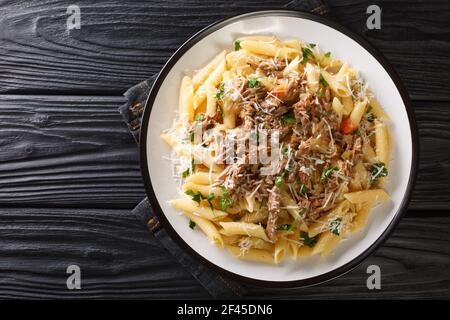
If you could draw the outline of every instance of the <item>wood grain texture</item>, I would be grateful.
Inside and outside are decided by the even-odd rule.
[[[246,11],[280,7],[289,1],[262,0],[230,1],[173,1],[169,3],[162,1],[78,1],[81,11],[81,29],[66,31],[67,7],[73,2],[64,0],[54,4],[44,0],[30,2],[25,0],[15,1],[3,1],[0,8],[0,92],[10,93],[63,94],[120,94],[134,84],[147,78],[159,70],[173,52],[187,39],[198,30],[219,19]],[[405,1],[376,1],[382,9],[382,30],[368,31],[366,25],[366,9],[372,1],[347,0],[343,1],[327,1],[331,6],[336,17],[342,24],[362,35],[374,44],[393,64],[406,84],[412,98],[419,100],[447,100],[450,80],[450,45],[449,41],[450,23],[448,16],[450,5],[446,0],[434,1],[416,0],[413,5],[405,5]]]
[[[0,261],[0,298],[187,298],[208,298],[206,291],[177,264],[171,255],[158,245],[141,224],[131,216],[128,210],[107,209],[103,210],[89,209],[51,209],[14,208],[0,210],[2,221],[0,228],[0,250],[2,254]],[[339,298],[366,298],[370,299],[387,298],[444,298],[450,296],[450,250],[448,245],[450,241],[450,218],[421,218],[404,218],[389,241],[360,266],[346,275],[322,285],[302,289],[282,290],[250,288],[250,298],[285,298],[326,299],[335,298],[339,292]],[[366,286],[366,267],[372,264],[380,265],[382,275],[382,291],[369,291]],[[66,285],[66,267],[75,263],[81,267],[81,290],[67,290]]]
[[[144,196],[136,146],[117,112],[124,99],[121,95],[127,88],[158,71],[172,53],[192,34],[218,19],[245,11],[281,7],[289,0],[171,1],[76,1],[82,12],[82,30],[66,30],[66,10],[71,1],[27,0],[5,0],[0,3],[0,94],[0,141],[0,298],[209,298],[208,294],[170,255],[131,214],[131,210]],[[338,21],[372,42],[395,66],[413,98],[421,142],[420,173],[409,211],[389,240],[359,267],[344,276],[322,285],[303,289],[281,290],[251,288],[249,297],[258,298],[351,299],[408,298],[450,298],[450,213],[448,209],[450,202],[450,62],[450,4],[447,0],[375,1],[382,9],[382,29],[369,31],[366,27],[366,7],[374,2],[367,0],[326,0]],[[82,291],[66,290],[66,269],[69,264],[79,264],[82,270]],[[366,267],[372,264],[380,265],[382,273],[382,290],[374,292],[366,288]]]
[[[88,207],[125,207],[130,208],[139,202],[144,196],[142,180],[138,163],[138,154],[136,145],[117,111],[118,106],[126,101],[121,97],[22,96],[2,96],[0,102],[0,204],[7,205],[53,206]]]
[[[26,96],[2,95],[0,101],[0,205],[45,206],[97,208],[133,208],[144,196],[143,185],[139,169],[137,148],[116,110],[124,101],[122,97],[46,96]],[[450,111],[448,103],[416,103],[415,109],[418,122],[421,145],[420,172],[410,209],[447,209],[450,204]]]

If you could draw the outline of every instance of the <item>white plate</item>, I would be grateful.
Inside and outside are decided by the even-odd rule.
[[[256,12],[235,17],[222,21],[203,30],[185,43],[174,55],[163,69],[154,85],[148,101],[144,115],[141,136],[141,164],[147,192],[153,208],[169,233],[186,250],[198,257],[201,261],[223,273],[258,284],[276,286],[300,286],[313,284],[333,278],[346,272],[355,266],[371,253],[388,235],[399,220],[401,214],[406,208],[415,178],[417,159],[416,130],[408,97],[396,74],[385,60],[362,39],[335,23],[314,15],[293,11],[273,10]],[[366,226],[363,231],[351,236],[337,247],[333,254],[326,258],[316,256],[292,262],[288,257],[281,265],[273,266],[237,260],[226,252],[211,245],[200,231],[188,228],[187,219],[169,205],[167,201],[178,197],[177,184],[172,177],[171,163],[162,157],[170,157],[171,150],[160,138],[161,131],[171,126],[177,108],[179,88],[182,77],[186,71],[199,69],[225,48],[232,50],[232,42],[236,37],[253,34],[271,34],[283,39],[300,38],[307,42],[318,44],[324,52],[329,51],[336,57],[348,62],[352,67],[358,69],[391,119],[390,126],[394,142],[393,157],[390,167],[387,191],[391,196],[392,200],[372,210]]]

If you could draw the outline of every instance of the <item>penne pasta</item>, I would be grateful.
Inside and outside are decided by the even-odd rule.
[[[389,195],[382,189],[385,183],[393,145],[388,128],[388,116],[355,68],[313,44],[297,39],[282,40],[272,35],[243,35],[234,41],[230,52],[223,50],[192,76],[184,76],[180,83],[178,117],[171,128],[162,133],[160,138],[172,148],[173,173],[178,179],[181,198],[171,200],[170,205],[193,222],[189,225],[203,232],[211,243],[227,250],[235,258],[260,263],[281,264],[287,255],[293,260],[307,259],[311,256],[328,256],[343,239],[364,228],[371,210],[376,203],[389,200]]]
[[[344,194],[345,199],[346,199],[352,203],[357,204],[365,203],[370,202],[382,202],[386,201],[390,199],[389,195],[383,190],[381,189],[369,189],[371,190],[358,191]]]
[[[262,263],[273,264],[275,264],[275,260],[273,254],[265,250],[255,249],[242,250],[241,248],[234,246],[226,246],[227,249],[230,254],[235,257],[240,259],[245,260]]]
[[[219,222],[222,227],[221,233],[227,235],[246,235],[252,237],[256,237],[268,242],[270,241],[267,236],[264,229],[261,225],[252,223],[238,222]]]
[[[216,56],[211,61],[211,62],[201,69],[193,76],[192,81],[193,86],[194,90],[197,90],[205,81],[209,76],[219,65],[225,58],[226,52],[226,50],[224,50]]]
[[[211,243],[212,243],[222,248],[224,247],[224,242],[221,235],[218,231],[214,224],[210,221],[201,217],[195,215],[185,211],[183,211],[184,216],[185,215],[199,227],[207,236]]]
[[[175,199],[170,201],[171,206],[181,211],[184,211],[191,214],[199,216],[208,220],[216,221],[221,219],[227,216],[227,213],[219,210],[204,206],[200,206],[195,202],[191,200],[187,199]]]

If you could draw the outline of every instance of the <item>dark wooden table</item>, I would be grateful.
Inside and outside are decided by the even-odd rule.
[[[138,151],[116,109],[125,102],[122,94],[127,88],[157,72],[173,52],[193,33],[220,18],[250,10],[280,7],[287,1],[262,0],[230,1],[134,1],[130,0],[92,1],[76,1],[81,9],[81,30],[66,30],[67,8],[73,1],[2,1],[0,10],[0,298],[208,298],[207,292],[163,249],[155,245],[145,227],[130,214],[130,210],[145,196],[138,163]],[[376,1],[382,9],[382,30],[366,30],[366,9],[373,1],[327,0],[336,19],[349,28],[362,35],[382,51],[396,68],[407,87],[415,109],[421,142],[420,172],[414,194],[407,213],[390,239],[359,267],[344,276],[319,286],[296,290],[251,289],[250,296],[260,298],[450,298],[450,104],[450,4],[447,0],[433,1]],[[366,286],[366,267],[378,263],[382,272],[382,290],[369,291]],[[66,267],[76,263],[82,268],[82,290],[66,289]]]

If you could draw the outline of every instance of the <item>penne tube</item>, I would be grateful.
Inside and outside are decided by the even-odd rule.
[[[291,60],[296,56],[300,54],[300,52],[292,48],[278,46],[277,43],[270,43],[259,41],[249,40],[245,40],[240,42],[240,46],[245,49],[256,54],[259,54],[271,57],[274,57],[282,59],[286,59]]]
[[[361,120],[366,110],[367,102],[367,100],[363,100],[355,104],[355,105],[350,115],[350,119],[355,128],[358,127]]]
[[[383,190],[381,189],[369,189],[371,190],[358,191],[344,194],[344,198],[351,202],[351,203],[358,204],[369,202],[382,202],[386,201],[390,199],[389,195]]]
[[[241,219],[240,221],[242,222],[251,223],[258,223],[263,221],[268,218],[268,213],[267,209],[260,209],[253,212],[246,213]]]
[[[231,255],[235,257],[240,259],[245,260],[256,262],[259,262],[271,264],[275,264],[275,262],[273,254],[265,250],[255,249],[242,250],[241,248],[234,246],[226,246],[226,248]]]
[[[228,215],[226,212],[208,207],[199,206],[197,203],[189,199],[175,199],[170,201],[171,206],[178,210],[185,211],[192,214],[202,217],[208,220],[216,221],[222,219]]]
[[[213,58],[206,66],[201,69],[193,76],[192,80],[193,88],[196,90],[203,84],[208,77],[219,65],[225,58],[226,52],[226,50],[223,50],[223,51]]]
[[[206,114],[211,117],[214,117],[216,113],[217,109],[217,102],[216,95],[217,89],[213,87],[209,87],[207,90],[206,95]]]
[[[309,63],[307,63],[306,66],[305,70],[307,82],[307,85],[310,91],[310,92],[315,93],[317,92],[319,88],[320,68],[316,66]]]
[[[274,260],[276,264],[279,264],[284,258],[286,254],[287,248],[287,243],[285,239],[281,238],[275,243],[274,254]]]
[[[172,134],[164,133],[159,137],[164,141],[172,148],[179,157],[190,157],[194,159],[197,164],[202,164],[211,169],[216,173],[218,172],[222,172],[222,168],[217,164],[212,156],[205,148],[205,150],[193,149],[192,145],[184,144],[179,143],[179,138]]]
[[[197,184],[205,185],[209,185],[217,181],[219,176],[219,174],[215,173],[201,172],[197,172],[187,177],[185,181],[190,183]]]
[[[379,161],[384,163],[387,167],[388,165],[390,156],[389,135],[387,127],[385,123],[383,122],[377,122],[375,129],[376,151],[376,155]]]
[[[342,236],[338,235],[336,235],[328,231],[326,231],[320,235],[318,240],[316,244],[314,246],[312,250],[312,255],[319,254],[322,256],[327,256],[339,243],[342,239]]]
[[[194,111],[205,101],[208,89],[212,87],[217,87],[221,81],[223,72],[225,71],[226,65],[225,59],[222,59],[217,66],[203,83],[194,94],[193,103]]]
[[[349,115],[352,111],[354,106],[352,97],[350,96],[346,97],[342,97],[342,102],[344,109],[344,113],[345,115]]]
[[[259,249],[268,251],[273,252],[275,247],[274,245],[268,242],[258,238],[254,237],[250,237],[244,236],[239,239],[238,244],[239,247],[250,248]]]
[[[337,76],[334,76],[329,73],[325,70],[321,69],[320,73],[324,79],[328,84],[331,90],[337,95],[341,97],[348,97],[352,94],[351,93],[349,89],[346,85],[342,78],[338,78]]]
[[[252,223],[238,222],[220,222],[221,227],[222,226],[223,230],[219,231],[223,234],[228,235],[245,235],[259,238],[268,242],[270,242],[266,234],[264,229],[261,225]]]
[[[182,80],[180,91],[179,102],[179,107],[180,119],[186,121],[193,122],[194,118],[193,97],[194,91],[192,82],[189,76],[185,76]]]
[[[351,232],[358,232],[363,229],[366,223],[368,215],[370,211],[374,204],[374,202],[370,201],[367,202],[362,204],[362,206],[358,211],[352,222]]]
[[[182,211],[185,216],[186,216],[196,224],[207,236],[211,243],[218,246],[222,248],[224,247],[224,242],[221,235],[218,231],[214,224],[210,221],[185,211]]]

